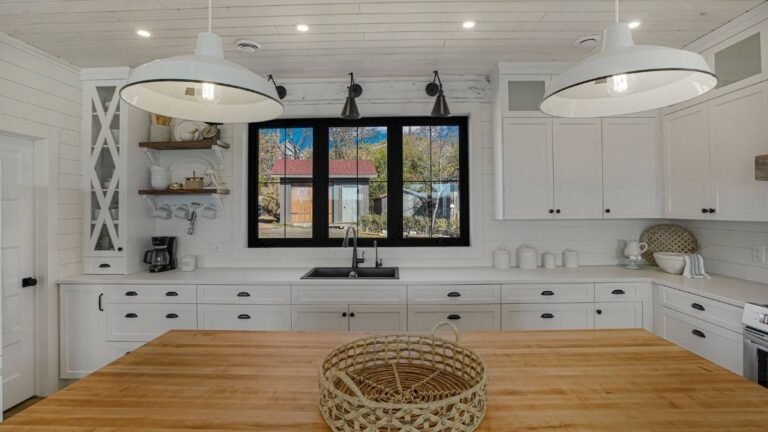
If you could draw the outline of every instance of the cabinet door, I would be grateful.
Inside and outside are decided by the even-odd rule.
[[[504,119],[503,132],[502,165],[503,176],[497,177],[503,179],[502,184],[498,185],[502,192],[504,219],[547,219],[553,216],[549,211],[553,209],[552,144],[552,120],[543,118],[530,118],[526,119]]]
[[[437,322],[448,321],[455,325],[462,331],[492,331],[500,329],[500,305],[417,305],[408,307],[408,331],[428,332]]]
[[[81,378],[106,364],[109,359],[107,351],[105,334],[106,322],[103,306],[104,287],[97,285],[74,285],[66,284],[60,286],[60,377],[66,379]]]
[[[593,119],[555,119],[553,126],[554,186],[555,217],[559,219],[594,219],[603,217],[602,166],[602,156],[601,121]]]
[[[620,329],[643,328],[643,306],[642,302],[617,302],[613,303],[595,303],[595,329]]]
[[[567,304],[512,304],[502,305],[502,330],[508,331],[531,330],[577,330],[590,329],[594,327],[594,303],[569,303]]]
[[[657,137],[656,118],[605,118],[602,125],[603,137],[603,182],[604,218],[648,218],[657,216],[656,161],[656,151]]]
[[[665,134],[664,142],[665,186],[666,193],[665,212],[666,217],[682,219],[707,219],[708,213],[703,212],[709,208],[710,180],[709,130],[709,120],[707,104],[700,104],[665,116],[664,122]]]
[[[768,154],[768,93],[766,84],[759,84],[709,101],[711,170],[711,205],[715,212],[713,218],[736,221],[768,221],[768,182],[755,181],[755,156]]]
[[[107,341],[149,341],[171,330],[197,329],[197,307],[193,304],[106,304],[107,334]]]
[[[292,306],[292,329],[295,331],[349,331],[348,305],[296,305]]]
[[[526,117],[545,117],[548,116],[540,111],[539,106],[545,94],[547,84],[551,79],[551,75],[501,75],[501,98],[502,104],[501,111],[503,116]]]
[[[395,332],[407,330],[407,307],[404,305],[349,305],[349,329],[352,331],[386,331]]]
[[[198,328],[208,330],[256,330],[291,331],[291,307],[287,305],[233,305],[199,304],[198,309]]]

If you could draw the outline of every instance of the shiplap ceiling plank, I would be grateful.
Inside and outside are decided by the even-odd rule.
[[[613,21],[613,0],[515,0],[493,1],[436,0],[214,0],[214,30],[223,37],[228,58],[263,74],[272,73],[284,78],[338,77],[353,69],[359,76],[402,76],[429,75],[432,69],[439,68],[442,74],[486,74],[496,61],[577,61],[591,53],[573,46],[573,41],[580,36],[599,33]],[[161,57],[191,53],[194,47],[196,34],[207,29],[207,0],[0,0],[0,30],[81,67],[133,66]],[[681,47],[759,5],[763,0],[621,0],[621,15],[624,20],[642,20],[642,25],[635,33],[636,42]],[[234,42],[243,37],[263,44],[259,54],[245,54],[236,50]],[[137,28],[151,30],[153,37],[145,40],[134,35]],[[465,31],[460,25],[465,20],[478,21],[475,30]],[[310,24],[310,32],[305,34],[294,29],[297,23]]]

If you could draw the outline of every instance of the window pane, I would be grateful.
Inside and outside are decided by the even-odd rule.
[[[430,219],[431,235],[435,238],[458,238],[460,235],[459,225],[460,220],[459,216],[460,212],[459,199],[459,182],[446,182],[444,183],[432,183],[432,202]]]
[[[403,187],[403,237],[408,238],[429,238],[431,235],[429,219],[432,212],[431,210],[432,196],[430,183],[410,182],[404,182]]]
[[[431,128],[431,160],[432,168],[430,180],[434,181],[459,180],[459,130],[458,126],[436,126]]]
[[[431,177],[430,168],[430,127],[410,126],[403,127],[403,181],[408,182],[430,181]]]
[[[363,202],[364,210],[360,218],[359,236],[362,238],[387,238],[387,182],[374,181],[365,186],[361,184],[361,195],[364,197],[366,193],[363,189],[368,188],[367,194],[368,198],[367,202]]]
[[[311,128],[288,128],[284,129],[261,129],[259,137],[259,238],[312,238],[312,204],[313,188],[312,184],[313,166],[312,158],[313,150],[313,136]]]

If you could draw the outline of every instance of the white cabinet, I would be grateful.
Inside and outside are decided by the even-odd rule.
[[[110,358],[105,341],[105,330],[106,322],[103,308],[104,286],[98,285],[69,285],[62,285],[59,293],[60,331],[60,377],[64,379],[80,378],[101,367]]]
[[[106,304],[107,333],[106,337],[108,341],[149,341],[170,330],[185,329],[197,329],[197,306],[193,304],[118,304]]]
[[[221,304],[199,304],[197,308],[197,328],[207,330],[253,330],[276,331],[291,331],[291,305],[243,305]]]
[[[665,216],[670,218],[689,219],[708,218],[710,187],[709,118],[707,104],[700,104],[665,116],[664,123],[665,193]]]
[[[344,305],[294,305],[292,309],[292,327],[294,331],[405,331],[407,327],[406,305]]]
[[[507,284],[502,286],[502,303],[582,303],[594,301],[594,284],[590,283],[574,283],[572,284]]]
[[[83,187],[86,192],[84,206],[84,274],[126,274],[138,271],[142,268],[141,253],[150,246],[147,233],[155,230],[154,222],[142,205],[127,206],[127,198],[136,199],[139,189],[147,187],[149,163],[138,147],[138,142],[148,140],[149,114],[126,103],[119,96],[119,91],[129,72],[128,68],[83,70]]]
[[[531,330],[573,330],[590,329],[594,327],[594,303],[564,303],[562,304],[510,304],[502,305],[502,330],[508,331]]]
[[[603,193],[604,218],[618,219],[623,218],[649,218],[658,216],[657,183],[657,120],[653,118],[605,118],[602,123]]]
[[[553,76],[549,75],[501,75],[500,80],[499,96],[501,101],[501,116],[528,117],[547,117],[538,108],[545,94],[546,86]]]
[[[348,307],[347,303],[342,305],[294,305],[292,308],[292,329],[295,331],[349,331]]]
[[[620,329],[643,328],[643,302],[612,302],[610,303],[595,303],[594,329]]]
[[[399,332],[407,330],[407,307],[404,305],[349,305],[349,331],[380,331]]]
[[[598,219],[603,217],[602,142],[601,119],[554,119],[553,124],[553,149],[554,197],[555,219]]]
[[[500,329],[500,305],[416,305],[408,307],[408,331],[428,332],[437,322],[448,321],[454,324],[462,331],[496,331]]]
[[[512,118],[503,120],[503,140],[500,158],[502,162],[497,173],[497,199],[502,200],[503,205],[496,206],[503,214],[496,214],[499,219],[550,219],[554,208],[553,187],[552,122],[550,118]]]
[[[500,286],[491,284],[461,285],[451,285],[444,284],[438,285],[408,286],[408,304],[488,304],[500,302]]]

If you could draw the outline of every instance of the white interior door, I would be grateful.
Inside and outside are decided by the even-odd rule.
[[[33,142],[0,134],[0,166],[2,166],[2,178],[0,206],[2,231],[0,235],[2,240],[2,268],[1,272],[2,288],[2,312],[3,406],[4,410],[34,396],[33,326],[34,322],[33,297],[33,287],[22,288],[22,279],[34,276],[33,261],[33,177]]]

